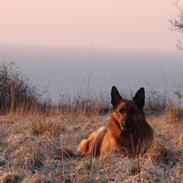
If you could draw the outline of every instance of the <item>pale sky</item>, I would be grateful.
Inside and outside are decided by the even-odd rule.
[[[176,49],[175,45],[177,38],[177,34],[170,31],[168,19],[170,18],[175,11],[173,4],[173,0],[92,0],[0,0],[0,44],[37,45],[73,46],[76,47],[89,47],[93,46],[98,47],[149,49]]]

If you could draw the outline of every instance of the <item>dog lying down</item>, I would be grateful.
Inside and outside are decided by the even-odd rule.
[[[127,100],[122,98],[115,86],[113,86],[111,90],[111,103],[113,107],[110,118],[108,122],[108,127],[101,127],[95,131],[90,134],[86,139],[82,140],[78,147],[76,152],[74,152],[70,149],[66,148],[61,148],[61,155],[64,156],[71,157],[75,156],[82,157],[87,155],[92,156],[100,156],[104,155],[109,152],[119,148],[124,155],[133,156],[145,153],[152,143],[153,139],[153,131],[152,129],[145,119],[145,115],[143,109],[145,102],[145,92],[144,88],[140,88],[136,93],[132,100]]]

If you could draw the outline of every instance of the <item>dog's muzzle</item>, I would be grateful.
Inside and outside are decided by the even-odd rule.
[[[124,122],[123,120],[121,124],[120,122],[120,129],[123,130],[124,130],[124,129],[126,125],[126,120],[124,120]]]
[[[133,134],[134,128],[130,123],[128,120],[124,120],[124,122],[123,120],[121,124],[120,122],[120,127],[121,131],[125,132],[125,131],[131,134],[132,132]]]

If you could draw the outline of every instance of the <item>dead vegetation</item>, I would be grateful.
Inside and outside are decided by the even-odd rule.
[[[29,107],[26,107],[25,100],[17,100],[19,105],[14,104],[15,101],[10,97],[14,92],[14,97],[17,92],[8,87],[10,89],[9,98],[5,99],[7,95],[2,95],[1,98],[5,103],[1,106],[0,127],[0,182],[7,183],[55,183],[66,182],[87,183],[94,182],[99,183],[144,182],[142,183],[150,182],[155,183],[159,182],[170,183],[174,182],[179,183],[183,182],[183,111],[179,104],[169,105],[165,97],[158,101],[158,95],[153,96],[156,98],[147,98],[147,105],[146,110],[147,116],[147,120],[154,130],[154,143],[145,155],[139,156],[134,159],[125,157],[119,152],[112,152],[100,158],[92,158],[86,157],[82,159],[74,158],[61,159],[59,148],[63,146],[75,149],[81,140],[89,135],[88,134],[102,125],[106,126],[109,116],[108,110],[110,112],[109,102],[105,102],[104,106],[96,100],[88,100],[81,98],[77,98],[72,101],[63,99],[58,106],[54,106],[49,103],[41,104],[38,97],[33,104],[28,102]],[[8,106],[5,111],[3,106]]]
[[[25,115],[15,112],[2,115],[0,119],[0,180],[3,182],[63,182],[77,182],[81,183],[98,182],[175,182],[183,182],[183,125],[182,110],[172,107],[163,114],[158,116],[151,115],[146,118],[153,128],[155,137],[154,143],[146,154],[132,159],[125,157],[118,152],[112,152],[102,157],[94,159],[87,157],[81,159],[75,158],[61,159],[58,149],[62,146],[76,148],[81,139],[85,138],[92,131],[102,125],[107,125],[108,115],[104,116],[98,115],[92,115],[89,117],[84,113],[79,112],[69,113],[62,113],[58,110],[48,115],[32,113]]]

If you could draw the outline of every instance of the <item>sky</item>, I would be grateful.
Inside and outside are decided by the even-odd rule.
[[[169,27],[170,25],[168,21],[176,11],[173,5],[173,0],[102,0],[0,0],[0,45],[36,45],[76,47],[88,47],[115,48],[150,49],[176,49],[177,33],[171,31]]]

